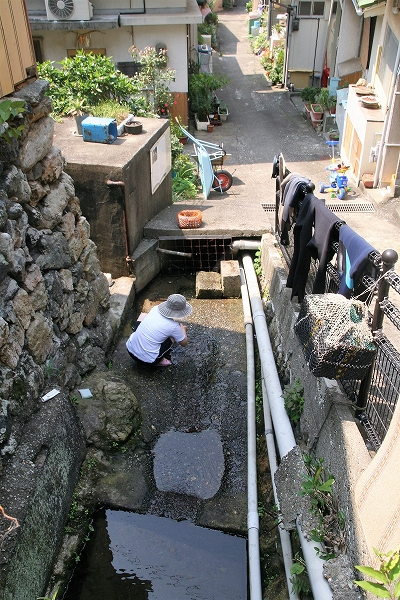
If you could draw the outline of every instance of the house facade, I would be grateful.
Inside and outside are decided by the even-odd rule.
[[[390,188],[392,195],[398,196],[400,183],[399,163],[400,145],[400,105],[399,84],[400,24],[399,0],[378,1],[373,0],[298,0],[287,8],[288,17],[285,83],[299,89],[310,85],[329,86],[333,92],[347,84],[349,89],[338,92],[337,121],[341,136],[341,157],[350,167],[358,184],[363,178],[363,174],[373,175],[373,188]],[[365,79],[378,98],[379,106],[373,109],[362,105],[353,85],[361,78]]]
[[[176,111],[187,123],[188,85],[188,64],[197,49],[197,25],[203,21],[197,0],[96,0],[93,4],[85,0],[26,0],[37,62],[48,60],[58,62],[67,56],[72,56],[80,49],[110,56],[120,70],[130,76],[134,71],[134,65],[129,49],[132,45],[142,49],[149,46],[165,49],[168,57],[168,68],[175,70],[177,76],[170,86],[171,91],[175,93]]]

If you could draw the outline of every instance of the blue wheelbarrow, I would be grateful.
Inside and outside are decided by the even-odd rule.
[[[225,151],[222,146],[212,143],[199,140],[191,135],[188,131],[179,124],[183,134],[189,138],[194,144],[195,155],[192,156],[198,164],[199,171],[204,197],[206,200],[211,190],[220,192],[221,194],[229,190],[232,185],[233,179],[231,174],[221,168],[229,156]]]

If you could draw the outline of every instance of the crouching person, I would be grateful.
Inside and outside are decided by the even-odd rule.
[[[186,346],[188,341],[187,334],[187,327],[179,323],[174,319],[181,319],[190,315],[192,311],[192,306],[186,301],[185,297],[179,294],[171,294],[166,301],[152,308],[143,320],[136,323],[135,329],[126,342],[126,347],[129,354],[136,362],[147,365],[167,367],[171,365],[171,351],[175,342],[182,346]]]

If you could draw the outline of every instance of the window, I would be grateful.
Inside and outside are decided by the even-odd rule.
[[[324,16],[325,2],[322,2],[314,0],[300,0],[298,7],[298,16],[305,16],[322,17]]]
[[[43,38],[39,37],[33,37],[33,43],[34,47],[35,57],[37,63],[41,63],[44,62],[43,45]]]

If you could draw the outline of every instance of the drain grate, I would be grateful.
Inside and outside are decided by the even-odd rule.
[[[264,211],[267,212],[275,212],[276,207],[275,203],[261,203],[261,205]]]
[[[334,201],[327,200],[325,204],[332,212],[358,212],[367,213],[376,212],[373,204],[369,202],[365,202],[346,200],[338,201],[332,200]]]
[[[196,271],[219,271],[220,267],[220,261],[233,260],[232,238],[227,236],[216,237],[206,236],[199,237],[177,238],[166,236],[164,237],[159,237],[159,248],[162,259],[162,271],[185,273]]]
[[[352,201],[350,200],[336,201],[326,200],[325,205],[333,212],[350,212],[371,213],[376,211],[373,204],[369,202]],[[275,203],[261,203],[262,209],[266,212],[275,213]]]

